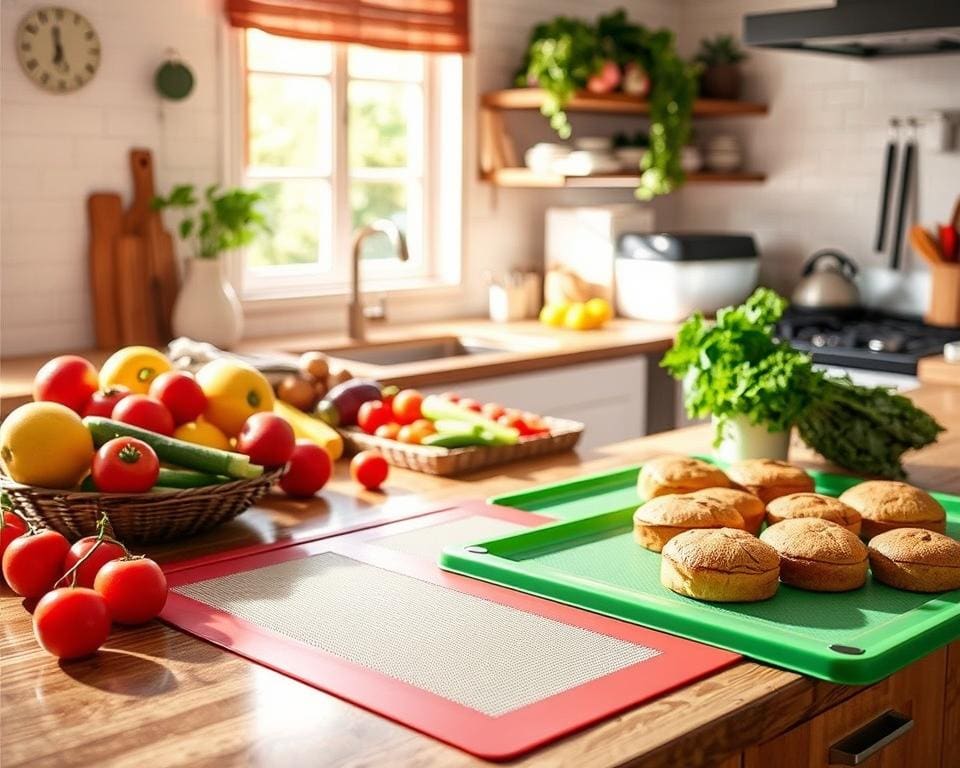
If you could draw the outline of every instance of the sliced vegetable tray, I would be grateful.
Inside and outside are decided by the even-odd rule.
[[[440,560],[443,568],[748,655],[753,658],[841,684],[870,684],[960,636],[960,590],[938,594],[919,594],[892,589],[868,577],[866,587],[842,594],[814,593],[781,585],[775,598],[757,603],[712,604],[680,596],[664,588],[659,581],[660,555],[638,546],[632,538],[632,515],[639,503],[635,489],[639,466],[493,498],[490,502],[557,518],[561,521],[511,536],[445,550]],[[819,492],[836,496],[860,479],[812,471]],[[949,535],[960,539],[960,497],[933,493],[947,511]]]
[[[393,465],[429,474],[447,476],[465,473],[517,460],[526,459],[572,449],[577,444],[584,430],[584,424],[574,421],[549,417],[543,417],[550,431],[547,435],[522,438],[517,443],[510,445],[473,446],[458,448],[443,448],[434,446],[407,444],[398,441],[370,435],[358,429],[339,429],[348,452],[374,449],[381,453],[388,462]]]

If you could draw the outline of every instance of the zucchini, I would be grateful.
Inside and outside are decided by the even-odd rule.
[[[189,470],[174,469],[161,467],[154,487],[171,488],[185,488],[202,487],[230,482],[232,478]]]
[[[88,416],[82,420],[92,434],[95,444],[99,447],[110,440],[120,436],[132,437],[143,441],[152,447],[161,461],[213,475],[225,475],[232,478],[247,479],[258,477],[263,474],[263,467],[250,462],[249,458],[243,454],[206,447],[162,435],[127,424],[102,417]]]
[[[433,421],[445,421],[449,420],[469,423],[480,426],[484,432],[488,433],[499,444],[511,445],[517,443],[519,439],[519,433],[516,429],[502,425],[475,412],[462,407],[439,396],[432,395],[425,398],[421,406],[421,411],[423,416]]]

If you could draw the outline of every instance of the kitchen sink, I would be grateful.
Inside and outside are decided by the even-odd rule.
[[[370,344],[359,347],[327,350],[328,354],[332,357],[344,360],[382,366],[477,355],[504,353],[512,350],[484,340],[453,336],[445,336],[377,344]]]

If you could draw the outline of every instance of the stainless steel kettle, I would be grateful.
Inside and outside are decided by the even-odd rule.
[[[859,305],[860,297],[858,288],[854,281],[858,268],[852,260],[840,251],[829,249],[814,253],[802,269],[802,278],[793,293],[792,300],[796,306],[810,308],[847,308]]]

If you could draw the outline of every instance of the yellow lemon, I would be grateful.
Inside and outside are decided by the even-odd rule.
[[[576,330],[589,330],[597,327],[597,322],[589,313],[584,303],[573,303],[564,315],[564,325],[567,329]]]
[[[192,443],[222,450],[231,450],[230,440],[221,430],[203,418],[199,418],[194,422],[185,423],[176,429],[173,436],[177,439]]]
[[[564,318],[569,305],[565,304],[545,304],[541,310],[539,317],[540,321],[546,325],[556,327],[561,327],[564,322]]]
[[[196,378],[209,402],[203,417],[230,437],[238,435],[248,417],[256,412],[273,410],[275,397],[272,388],[266,378],[252,366],[227,358],[218,358],[207,364],[197,372]]]
[[[608,321],[613,317],[613,310],[609,302],[605,298],[595,297],[586,302],[585,306],[588,313],[596,322],[599,327]]]
[[[130,346],[119,350],[109,357],[100,369],[99,380],[100,388],[106,390],[121,385],[127,387],[132,393],[147,394],[151,383],[156,376],[173,368],[171,361],[154,348],[143,346]]]
[[[76,413],[62,404],[51,402],[35,402],[23,405],[14,410],[0,426],[0,462],[10,478],[19,483],[47,488],[66,489],[76,486],[89,471],[94,453],[92,436]]]

